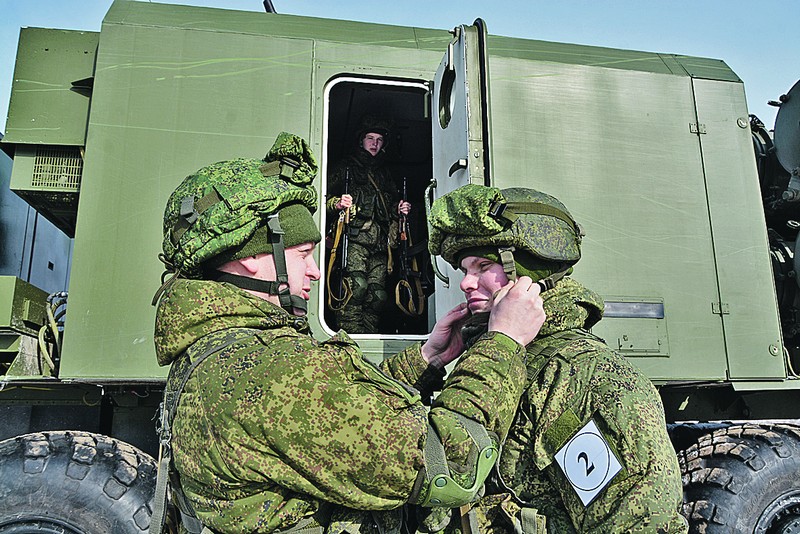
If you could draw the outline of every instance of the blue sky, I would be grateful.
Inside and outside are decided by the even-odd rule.
[[[789,90],[800,77],[800,0],[754,2],[741,0],[547,0],[483,0],[411,0],[372,2],[358,0],[271,0],[278,13],[444,29],[483,17],[491,34],[618,48],[709,57],[724,60],[744,82],[750,112],[758,115],[769,128],[774,124],[776,109],[765,104]],[[113,0],[0,0],[0,124],[0,131],[4,131],[19,29],[28,26],[99,31],[103,16]],[[174,0],[173,3],[263,12],[262,0]]]

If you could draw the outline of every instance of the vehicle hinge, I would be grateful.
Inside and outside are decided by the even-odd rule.
[[[712,302],[712,313],[720,315],[726,315],[730,314],[729,304],[721,302]]]
[[[689,126],[690,132],[694,134],[705,134],[707,133],[706,126],[705,124],[699,123],[690,123]]]

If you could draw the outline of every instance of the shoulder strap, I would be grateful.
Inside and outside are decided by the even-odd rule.
[[[388,209],[385,202],[382,191],[375,181],[371,171],[368,171],[367,174],[368,179],[371,184],[375,189],[377,194],[378,199],[383,208],[384,212],[388,218],[392,218],[392,213]]]
[[[191,346],[183,357],[176,360],[170,368],[164,393],[164,397],[159,409],[159,426],[157,430],[159,437],[159,459],[156,486],[149,530],[149,534],[161,534],[166,517],[167,499],[167,493],[172,455],[171,454],[171,427],[182,392],[192,372],[208,357],[226,348],[234,343],[253,336],[259,331],[255,329],[238,329],[230,331],[219,343],[211,343],[199,356],[193,357]],[[200,534],[208,531],[199,523],[191,510],[180,510],[182,515],[187,515],[196,520],[185,522],[188,531],[189,524],[199,525],[201,530],[190,529],[190,534]],[[177,500],[188,507],[189,503],[184,497]],[[169,386],[177,382],[177,386],[174,390]]]

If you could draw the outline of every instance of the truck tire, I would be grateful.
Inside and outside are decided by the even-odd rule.
[[[154,460],[146,454],[123,442],[105,436],[83,432],[59,431],[27,434],[0,442],[0,534],[141,534],[149,529],[157,470]]]
[[[780,533],[799,532],[800,522],[800,427],[783,424],[736,424],[717,430],[698,439],[696,443],[678,454],[683,479],[684,493],[683,513],[690,525],[690,532],[707,533]]]

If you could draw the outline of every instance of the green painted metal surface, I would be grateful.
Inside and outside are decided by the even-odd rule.
[[[561,198],[585,228],[584,257],[574,275],[611,301],[663,305],[663,318],[607,317],[596,331],[658,381],[784,378],[783,360],[768,352],[781,338],[749,133],[736,120],[747,116],[741,80],[720,60],[491,37],[489,41],[494,185],[537,187]],[[198,167],[226,158],[262,156],[281,129],[307,136],[325,169],[325,87],[332,78],[345,75],[426,83],[431,81],[451,36],[445,31],[123,1],[114,2],[100,33],[76,233],[61,378],[106,381],[155,380],[166,373],[155,364],[152,338],[154,310],[150,303],[162,270],[158,260],[164,202],[179,181]],[[368,338],[361,340],[371,358],[401,346],[403,340]],[[311,326],[318,335],[326,334],[319,317],[313,317]],[[315,290],[309,308],[318,311],[321,295]]]
[[[754,202],[760,195],[755,161],[749,149],[752,143],[746,110],[744,91],[742,85],[695,79],[693,84],[697,105],[698,123],[704,126],[705,134],[699,134],[707,183],[709,212],[712,225],[714,251],[723,313],[722,318],[730,379],[781,377],[785,372],[783,354],[770,256],[764,252],[769,250],[767,234],[763,224],[764,214],[760,202]]]
[[[89,104],[88,91],[79,84],[78,88],[72,83],[92,77],[98,38],[98,33],[34,28],[23,28],[20,33],[18,52],[15,67],[4,143],[40,144],[84,146]]]
[[[75,318],[65,335],[61,377],[152,378],[165,374],[155,363],[152,340],[154,309],[149,303],[156,290],[162,267],[156,258],[160,250],[161,218],[167,197],[182,178],[204,165],[224,159],[263,156],[281,129],[308,136],[312,97],[310,89],[313,41],[105,23],[101,34],[76,234],[68,313]]]
[[[32,335],[37,335],[40,326],[44,324],[45,319],[47,294],[43,291],[28,283],[13,276],[0,276],[0,326],[0,330],[7,332],[12,331]]]

